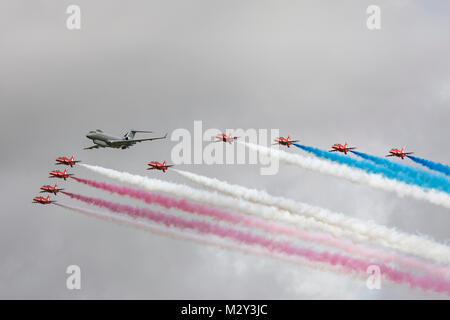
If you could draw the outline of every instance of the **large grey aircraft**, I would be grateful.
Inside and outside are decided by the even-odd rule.
[[[134,139],[135,134],[139,132],[142,133],[152,133],[152,131],[131,130],[122,137],[118,137],[110,135],[105,133],[101,130],[90,131],[90,132],[85,136],[93,141],[94,145],[83,149],[87,149],[106,148],[106,147],[115,148],[126,149],[135,144],[139,142],[156,140],[163,139],[167,137],[167,133],[161,137],[148,138],[142,139]]]

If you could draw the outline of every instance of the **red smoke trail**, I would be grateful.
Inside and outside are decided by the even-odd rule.
[[[152,225],[145,221],[136,220],[129,217],[94,211],[84,208],[71,206],[59,203],[54,203],[55,205],[92,217],[103,220],[117,223],[126,226],[150,232],[157,235],[166,236],[175,239],[180,239],[218,247],[222,249],[238,251],[247,254],[252,254],[264,256],[303,266],[309,267],[313,269],[337,273],[347,273],[342,266],[335,267],[325,263],[312,262],[303,257],[291,256],[276,252],[269,251],[264,248],[259,248],[254,246],[242,245],[222,239],[213,238],[198,234],[185,232],[178,230],[169,228],[159,225]]]
[[[437,275],[441,277],[449,277],[450,270],[444,267],[434,266],[416,259],[406,257],[393,253],[387,253],[380,250],[359,246],[348,240],[342,239],[338,239],[332,236],[328,235],[304,231],[294,227],[280,223],[269,221],[255,217],[237,213],[232,213],[228,211],[190,202],[186,200],[180,200],[176,198],[137,189],[125,186],[120,186],[109,183],[80,178],[71,176],[77,181],[96,188],[142,200],[150,204],[157,204],[167,208],[176,208],[186,212],[195,213],[227,221],[236,224],[242,224],[248,227],[256,227],[273,234],[283,234],[301,239],[307,241],[317,242],[344,250],[348,252],[364,256],[378,259],[387,263],[392,261],[406,266],[410,268],[417,268],[422,269],[431,274]]]
[[[166,214],[159,213],[146,208],[135,208],[128,205],[124,205],[104,200],[66,192],[62,192],[70,197],[87,203],[106,208],[113,212],[124,213],[133,217],[142,217],[158,223],[183,229],[191,229],[203,233],[215,235],[224,238],[230,238],[247,245],[257,245],[272,251],[276,251],[285,253],[289,255],[295,255],[306,258],[311,261],[324,262],[334,265],[340,265],[356,272],[365,272],[372,263],[334,253],[325,252],[320,252],[305,248],[296,247],[285,241],[277,241],[247,232],[231,228],[200,221],[190,220]],[[427,290],[432,290],[440,293],[444,292],[450,295],[450,283],[445,281],[441,281],[428,277],[416,276],[410,273],[399,271],[385,265],[379,265],[380,270],[385,277],[390,280],[399,283],[407,283],[413,288],[418,287]]]

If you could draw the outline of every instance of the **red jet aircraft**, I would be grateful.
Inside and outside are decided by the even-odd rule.
[[[289,148],[291,144],[296,143],[294,142],[299,142],[299,140],[290,140],[290,136],[286,137],[288,138],[280,137],[279,137],[273,140],[277,143],[274,143],[274,145],[277,144],[287,146]]]
[[[49,178],[61,178],[65,180],[74,174],[69,174],[67,173],[67,169],[65,169],[64,172],[57,170],[52,171],[48,174],[50,174]]]
[[[60,157],[56,159],[56,165],[70,165],[72,167],[77,163],[82,161],[80,161],[74,160],[74,156],[73,156],[70,158],[64,157]]]
[[[42,190],[41,193],[54,193],[52,194],[57,195],[57,193],[65,189],[60,188],[57,188],[57,184],[53,185],[55,186],[47,185],[45,185],[40,188]]]
[[[388,152],[391,154],[385,156],[388,157],[393,156],[398,157],[402,159],[404,159],[406,155],[411,154],[413,154],[413,152],[405,152],[404,148],[403,146],[401,150],[397,149],[392,149]]]
[[[224,133],[223,134],[219,134],[215,136],[217,137],[215,138],[220,139],[213,142],[227,142],[231,144],[231,143],[239,137],[234,136],[231,136],[231,132],[228,136]]]
[[[50,200],[50,196],[47,196],[47,198],[41,196],[39,197],[34,197],[33,199],[33,203],[47,204],[51,204],[52,203],[57,201],[54,201]]]
[[[332,146],[332,150],[328,151],[331,152],[344,152],[342,153],[346,154],[351,150],[356,149],[356,147],[348,147],[348,145],[346,141],[344,145],[340,144],[335,144]]]
[[[169,167],[171,167],[174,165],[167,165],[165,160],[163,163],[155,162],[150,162],[149,161],[148,166],[151,166],[146,170],[152,170],[156,169],[157,170],[161,170],[165,173]]]

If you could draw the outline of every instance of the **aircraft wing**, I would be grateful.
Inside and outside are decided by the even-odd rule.
[[[97,149],[101,147],[98,145],[94,145],[89,147],[84,148],[84,150],[93,149]]]
[[[150,141],[155,140],[162,139],[166,138],[167,134],[166,135],[162,137],[148,138],[142,139],[138,139],[130,140],[134,143],[146,141]],[[128,141],[130,141],[129,139]]]
[[[173,166],[175,165],[163,165],[165,166],[155,167],[157,166],[152,166],[146,169],[148,170],[152,170],[160,168],[168,168]]]
[[[165,136],[161,137],[148,138],[140,139],[121,140],[117,140],[109,141],[109,144],[113,146],[130,146],[135,144],[139,142],[156,140],[161,139],[163,139],[167,137],[167,133]]]
[[[334,149],[333,150],[329,150],[329,152],[337,152],[339,150]]]

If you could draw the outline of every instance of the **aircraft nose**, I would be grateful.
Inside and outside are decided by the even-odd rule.
[[[87,138],[91,138],[93,136],[91,134],[87,134],[86,136]]]

